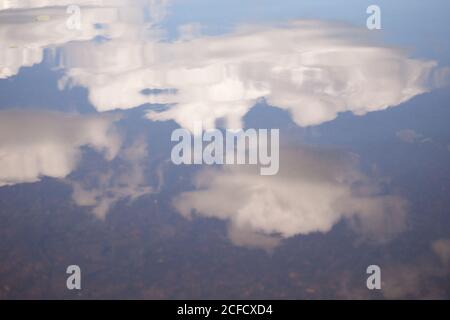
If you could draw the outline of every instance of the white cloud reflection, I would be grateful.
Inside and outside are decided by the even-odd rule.
[[[99,36],[112,39],[129,36],[133,38],[144,28],[148,28],[162,19],[165,14],[166,0],[79,0],[75,1],[59,0],[18,0],[0,0],[0,79],[16,75],[21,67],[31,66],[43,62],[44,49],[55,49],[60,46],[76,41],[81,45],[88,43]],[[67,22],[72,13],[67,11],[67,6],[76,5],[81,8],[81,29],[72,29],[67,27]],[[145,13],[150,10],[149,19],[145,19]]]
[[[174,206],[183,216],[189,216],[194,212],[201,216],[218,218],[230,222],[230,238],[235,244],[271,248],[275,246],[278,240],[301,234],[305,235],[315,232],[328,232],[337,223],[343,219],[350,221],[355,230],[368,237],[380,241],[387,240],[405,227],[406,203],[402,198],[381,193],[380,186],[358,170],[356,156],[350,155],[334,150],[323,150],[306,147],[301,147],[294,151],[282,150],[281,167],[278,175],[269,177],[258,175],[257,170],[244,166],[225,166],[221,169],[204,170],[197,177],[195,183],[196,190],[183,193],[174,200]]]
[[[146,182],[144,173],[148,159],[147,142],[143,139],[138,139],[129,146],[124,146],[116,122],[120,117],[106,114],[84,116],[42,111],[30,111],[9,110],[0,112],[0,187],[22,183],[38,182],[44,176],[62,179],[73,188],[72,199],[77,205],[91,207],[93,214],[100,219],[104,219],[112,207],[119,201],[125,199],[133,200],[145,194],[154,192],[153,188]],[[77,168],[82,156],[82,150],[84,146],[92,148],[102,154],[107,162],[103,164],[85,167],[75,176],[68,176]]]
[[[147,145],[144,139],[138,139],[136,142],[120,151],[116,160],[120,164],[115,164],[104,171],[98,169],[93,172],[88,172],[87,177],[82,180],[69,179],[68,182],[73,188],[72,198],[77,205],[91,207],[94,215],[100,219],[104,219],[112,207],[119,201],[125,199],[134,200],[143,195],[151,193],[155,191],[152,187],[148,185],[144,175],[145,171],[148,154]]]
[[[101,30],[96,29],[93,23],[85,24],[81,30],[69,30],[66,26],[66,22],[69,16],[66,12],[66,7],[58,5],[56,1],[50,2],[45,2],[52,7],[43,8],[43,3],[39,1],[10,1],[4,0],[0,2],[0,37],[1,41],[0,50],[0,79],[10,77],[16,75],[21,67],[31,66],[42,62],[45,48],[51,48],[71,41],[80,40],[91,40],[96,36],[101,34]],[[86,9],[84,19],[89,20],[102,16],[96,10],[97,9]]]
[[[289,111],[296,123],[303,126],[316,125],[334,119],[338,113],[349,111],[359,115],[397,105],[432,88],[441,76],[441,71],[434,62],[411,59],[403,51],[383,46],[367,39],[369,35],[359,29],[347,26],[316,21],[296,21],[287,25],[276,27],[239,27],[233,33],[216,36],[197,36],[183,37],[176,41],[143,41],[136,38],[120,38],[100,44],[86,43],[74,43],[63,47],[68,83],[89,87],[89,97],[94,106],[100,111],[131,108],[147,103],[171,104],[169,109],[159,113],[151,112],[147,116],[153,120],[174,120],[183,127],[191,129],[194,122],[201,120],[206,128],[213,128],[217,120],[225,120],[227,128],[241,128],[243,116],[253,107],[257,100],[263,97],[272,105]],[[144,89],[161,90],[160,94],[142,95]]]
[[[385,46],[374,40],[368,31],[341,24],[316,21],[294,21],[288,24],[273,26],[242,26],[227,34],[211,36],[200,36],[198,23],[180,27],[180,39],[168,41],[163,37],[164,31],[159,24],[165,16],[169,0],[93,0],[77,1],[82,9],[82,30],[70,30],[65,27],[67,1],[4,1],[0,2],[2,20],[0,34],[4,44],[0,54],[1,78],[16,74],[21,66],[29,66],[42,60],[44,48],[53,48],[58,65],[64,69],[66,75],[60,82],[60,87],[79,85],[88,88],[90,101],[98,111],[133,108],[146,103],[171,105],[163,112],[149,112],[148,117],[154,120],[174,120],[183,127],[191,129],[194,122],[202,121],[205,128],[213,128],[218,120],[224,120],[226,127],[236,129],[242,127],[242,118],[260,98],[265,98],[271,105],[289,111],[294,121],[301,126],[317,125],[335,118],[338,113],[349,111],[358,115],[395,106],[438,85],[445,73],[434,62],[409,58],[404,51]],[[34,21],[41,15],[49,16],[43,21]],[[103,36],[106,41],[91,41],[98,36]],[[147,89],[158,94],[143,94]]]
[[[10,110],[0,112],[0,186],[10,185],[21,183],[38,181],[43,176],[59,178],[64,178],[74,170],[80,158],[82,146],[89,146],[103,153],[108,160],[115,157],[120,146],[121,140],[114,126],[115,117],[107,116],[87,116],[71,115],[41,111],[37,112]]]

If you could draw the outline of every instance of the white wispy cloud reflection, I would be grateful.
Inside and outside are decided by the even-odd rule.
[[[88,87],[90,102],[100,111],[131,108],[147,103],[167,104],[171,107],[161,113],[149,112],[147,117],[153,120],[174,120],[183,127],[191,129],[194,122],[201,121],[206,128],[213,128],[218,120],[224,120],[228,128],[242,128],[242,118],[260,98],[265,98],[269,104],[289,111],[294,121],[301,126],[317,125],[335,118],[338,113],[349,111],[359,115],[397,105],[436,86],[441,73],[435,62],[410,59],[405,52],[368,40],[368,32],[353,27],[316,21],[296,21],[285,25],[273,27],[261,26],[251,26],[239,27],[232,33],[214,36],[183,37],[174,41],[143,40],[138,37],[128,37],[133,33],[131,25],[126,36],[102,43],[76,42],[62,47],[65,62],[66,78],[61,83]],[[142,94],[146,89],[159,90],[158,94]]]
[[[269,26],[240,26],[228,34],[203,36],[191,31],[199,29],[183,25],[178,39],[168,41],[164,37],[164,30],[157,24],[163,20],[169,1],[143,0],[139,1],[121,0],[86,0],[76,2],[81,8],[81,30],[71,30],[66,27],[68,1],[13,1],[3,0],[0,4],[2,49],[0,54],[1,78],[17,74],[20,67],[42,62],[44,48],[52,49],[58,66],[64,70],[66,76],[59,81],[61,89],[67,86],[80,85],[88,88],[90,101],[98,111],[133,108],[147,103],[170,105],[169,109],[159,113],[149,112],[147,116],[153,120],[174,120],[183,127],[191,129],[195,121],[202,121],[205,128],[213,128],[218,120],[224,120],[226,126],[234,129],[242,127],[242,118],[260,98],[265,98],[269,104],[289,111],[294,121],[301,126],[317,125],[335,118],[339,113],[348,111],[360,115],[398,105],[417,95],[428,91],[439,84],[445,74],[434,62],[408,58],[407,52],[386,46],[372,39],[368,30],[341,24],[316,21],[294,21],[283,25]],[[104,40],[94,42],[100,35]],[[146,89],[155,94],[144,94]]]
[[[45,49],[53,50],[62,45],[76,41],[82,43],[87,43],[98,37],[111,38],[125,37],[129,29],[135,30],[150,26],[158,21],[164,16],[166,0],[79,0],[75,1],[57,0],[50,0],[46,1],[38,0],[19,1],[13,0],[0,0],[0,79],[17,75],[21,67],[27,67],[43,62]],[[67,10],[70,5],[75,5],[81,8],[80,28],[68,28],[67,23],[73,12]],[[144,22],[144,6],[151,11],[150,18],[153,20]]]
[[[81,155],[81,147],[88,146],[104,154],[105,158],[110,160],[116,156],[121,143],[121,139],[115,128],[114,123],[118,118],[110,115],[96,115],[84,116],[42,111],[29,111],[8,110],[0,112],[0,186],[39,181],[42,176],[46,176],[58,178],[63,178],[70,174],[76,167]]]
[[[0,3],[0,36],[1,40],[0,49],[0,78],[7,78],[16,75],[19,71],[21,67],[28,67],[43,61],[44,53],[44,49],[51,48],[73,41],[90,40],[103,32],[95,28],[95,22],[103,15],[91,8],[86,8],[85,17],[85,21],[91,22],[85,24],[81,30],[69,30],[66,25],[67,20],[69,16],[66,11],[68,4],[63,1],[20,1],[2,0]],[[106,17],[106,21],[110,20]]]
[[[280,239],[317,232],[329,232],[335,224],[342,220],[347,220],[354,229],[366,237],[380,241],[385,241],[404,229],[407,205],[406,201],[400,197],[383,193],[381,185],[358,170],[358,160],[357,156],[339,151],[308,147],[301,147],[294,150],[281,150],[281,165],[279,174],[275,176],[260,176],[256,169],[244,166],[225,166],[220,169],[206,169],[197,176],[195,183],[196,190],[183,193],[174,200],[174,205],[181,214],[188,217],[194,214],[207,217],[212,217],[228,221],[230,226],[229,233],[231,239],[235,244],[268,248],[274,247]]]
[[[148,154],[147,145],[144,139],[139,139],[130,146],[125,147],[119,152],[116,161],[120,165],[109,165],[106,170],[102,170],[94,169],[93,172],[88,171],[85,175],[84,179],[66,179],[73,188],[72,198],[77,205],[89,207],[92,209],[92,213],[99,219],[104,219],[112,207],[119,201],[125,199],[133,200],[143,195],[159,191],[148,185],[148,181],[145,180],[145,170],[148,159],[147,158]]]
[[[49,177],[56,178],[72,187],[72,199],[76,205],[90,208],[93,214],[100,219],[104,219],[109,211],[118,201],[126,199],[133,200],[145,194],[153,193],[157,191],[146,181],[144,172],[148,161],[147,142],[143,139],[139,139],[130,145],[125,145],[117,123],[121,116],[106,114],[84,115],[73,115],[55,112],[43,111],[34,111],[6,110],[0,112],[0,187],[40,181],[42,177]],[[79,168],[83,152],[83,147],[88,147],[100,153],[105,162],[100,165],[85,168]],[[81,169],[75,177],[70,175],[78,169]]]
[[[365,32],[351,27],[314,21],[297,21],[281,27],[239,27],[234,33],[217,37],[206,37],[169,44],[161,44],[160,56],[169,57],[165,62],[166,67],[161,70],[159,61],[155,64],[156,70],[166,76],[157,78],[165,81],[145,84],[149,86],[176,88],[177,92],[172,99],[163,97],[176,105],[162,113],[149,113],[148,118],[156,120],[173,119],[184,127],[190,128],[193,121],[203,121],[206,127],[213,127],[216,120],[223,118],[229,128],[240,128],[242,118],[259,98],[264,97],[270,105],[289,111],[294,121],[301,126],[317,125],[335,118],[339,112],[349,111],[359,115],[397,105],[429,89],[437,67],[434,62],[409,59],[404,52],[363,40]]]

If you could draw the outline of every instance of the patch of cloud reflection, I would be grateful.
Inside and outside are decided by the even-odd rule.
[[[282,27],[243,27],[230,34],[215,36],[205,36],[170,42],[154,41],[142,42],[123,38],[97,45],[90,43],[75,43],[65,47],[67,78],[74,84],[87,86],[92,104],[99,110],[104,111],[119,108],[125,109],[148,103],[172,104],[171,108],[162,112],[149,112],[148,117],[153,120],[174,120],[184,127],[191,129],[194,121],[203,121],[205,128],[213,128],[218,119],[224,119],[228,128],[240,128],[242,119],[257,100],[263,97],[272,105],[289,111],[296,123],[303,126],[315,125],[334,119],[338,113],[349,111],[359,115],[397,105],[417,95],[428,91],[440,81],[443,71],[438,69],[435,62],[410,59],[405,52],[363,40],[368,34],[356,28],[316,21],[297,21]],[[147,96],[140,94],[144,88],[154,88],[162,90],[175,89],[176,93]]]
[[[359,115],[397,105],[415,96],[431,89],[442,76],[442,72],[433,61],[410,59],[403,51],[383,46],[364,39],[368,36],[365,32],[353,27],[316,21],[296,21],[285,26],[273,28],[265,27],[240,27],[234,33],[217,36],[203,36],[170,42],[155,41],[141,42],[123,38],[97,45],[90,43],[75,43],[65,47],[67,78],[73,84],[87,86],[92,104],[99,110],[104,111],[119,108],[125,109],[148,103],[171,104],[171,108],[162,112],[149,112],[148,117],[153,120],[174,120],[184,127],[191,129],[194,121],[202,121],[206,128],[213,128],[219,119],[224,119],[228,128],[240,128],[243,117],[258,100],[264,97],[270,104],[289,111],[296,123],[303,126],[315,125],[334,119],[338,113],[349,111]],[[140,93],[146,88],[165,90],[172,87],[176,92],[155,96],[145,96]]]
[[[3,22],[0,26],[1,41],[10,47],[1,49],[0,58],[2,78],[16,74],[21,66],[31,65],[42,60],[42,48],[55,48],[56,63],[65,70],[65,76],[60,82],[60,88],[79,84],[89,89],[89,99],[98,111],[133,108],[145,104],[166,104],[171,107],[161,112],[150,111],[147,116],[153,120],[174,120],[183,127],[192,129],[193,123],[201,121],[206,129],[214,128],[219,119],[228,128],[237,129],[242,127],[242,119],[260,98],[265,98],[269,104],[288,111],[299,126],[317,125],[332,120],[341,112],[350,112],[360,115],[398,105],[441,84],[448,72],[437,67],[436,62],[409,58],[406,52],[385,46],[373,40],[369,31],[341,24],[312,21],[294,21],[288,24],[274,26],[239,26],[231,33],[212,36],[200,36],[201,25],[196,24],[181,26],[179,40],[163,41],[164,32],[158,24],[164,18],[169,1],[143,0],[134,2],[129,0],[81,1],[83,21],[81,30],[70,30],[65,27],[66,13],[63,1],[2,1],[0,7]],[[51,18],[31,24],[26,18],[46,13]],[[160,91],[156,96],[143,94],[147,88]],[[22,17],[15,23],[8,23],[8,17]],[[93,41],[101,35],[106,41],[99,42]]]
[[[130,146],[126,147],[119,152],[114,164],[110,162],[106,171],[102,171],[88,172],[82,180],[67,179],[69,183],[73,188],[72,198],[77,205],[91,207],[94,215],[100,219],[104,219],[112,207],[119,201],[125,199],[132,201],[143,195],[152,193],[158,190],[148,185],[145,179],[145,174],[146,163],[148,160],[147,145],[144,139],[138,139]]]
[[[83,116],[41,111],[37,112],[10,110],[0,112],[0,186],[39,181],[42,176],[58,178],[63,178],[70,174],[76,167],[81,156],[81,147],[88,146],[104,154],[105,158],[110,160],[116,156],[121,143],[121,139],[115,128],[114,123],[118,118],[108,115]]]
[[[0,79],[16,75],[21,67],[27,67],[43,62],[45,49],[55,49],[59,46],[75,41],[82,43],[92,41],[100,37],[108,39],[130,36],[134,38],[136,31],[129,35],[126,31],[141,29],[156,23],[165,15],[166,0],[79,0],[75,2],[64,0],[23,0],[18,1],[10,0],[0,0]],[[81,9],[81,28],[67,28],[67,22],[71,14],[66,8],[71,5],[78,5]],[[149,19],[145,19],[144,7],[151,11]]]
[[[234,244],[261,247],[270,249],[277,245],[280,239],[317,232],[326,233],[341,220],[346,220],[359,233],[374,240],[382,242],[387,240],[404,229],[407,203],[400,197],[383,193],[381,186],[358,170],[358,161],[356,155],[349,155],[337,150],[325,150],[308,147],[301,147],[294,151],[282,150],[280,173],[274,176],[260,176],[254,168],[243,166],[225,166],[220,169],[206,169],[197,176],[195,182],[196,190],[182,193],[174,199],[173,204],[181,214],[188,217],[192,214],[220,219],[228,221],[230,226],[230,237]]]

